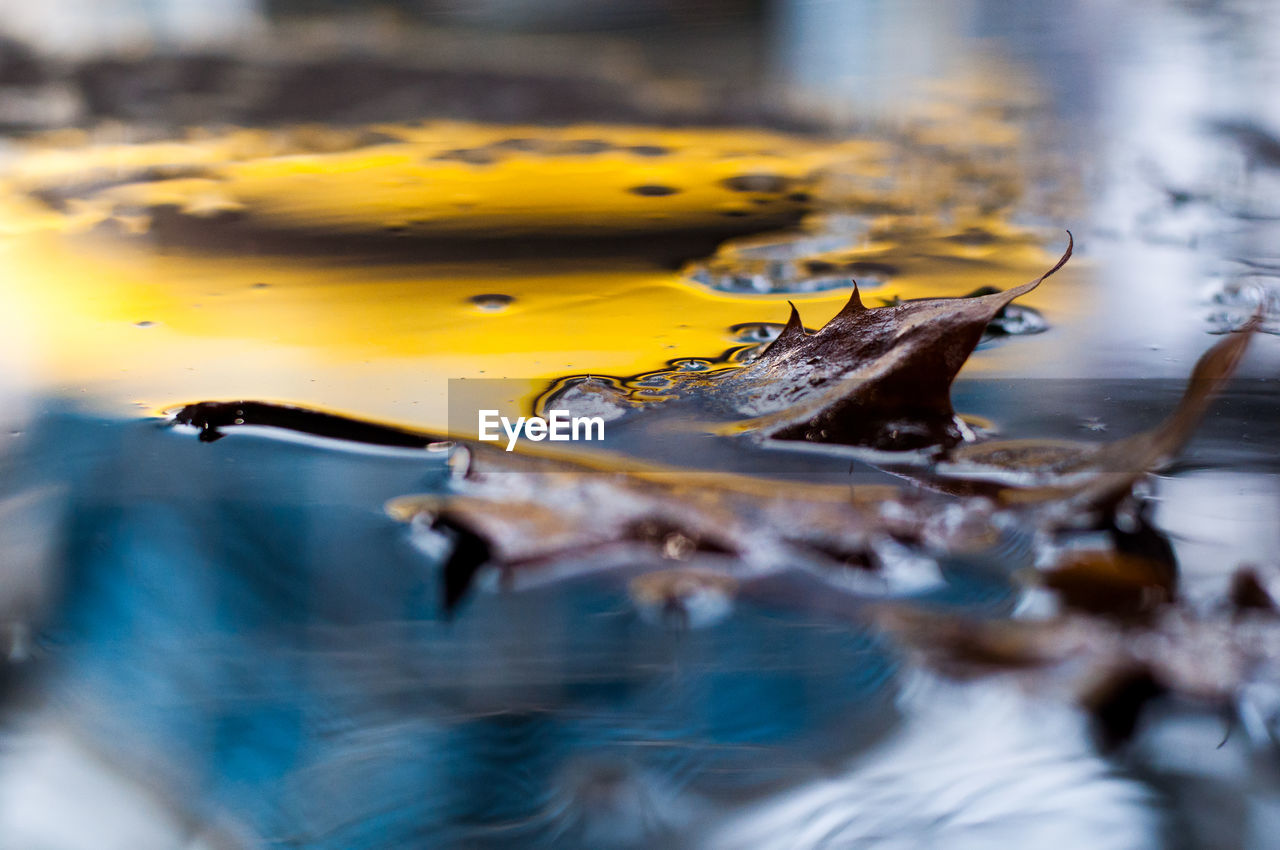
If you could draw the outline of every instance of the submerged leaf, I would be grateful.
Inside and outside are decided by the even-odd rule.
[[[1256,568],[1246,566],[1240,568],[1233,574],[1228,595],[1228,602],[1231,610],[1239,615],[1248,612],[1260,612],[1273,615],[1280,611],[1272,592],[1268,589]]]
[[[656,566],[683,562],[703,566],[715,564],[744,575],[801,567],[839,575],[842,586],[877,595],[920,581],[917,571],[882,556],[891,540],[945,546],[951,540],[930,524],[939,506],[886,487],[848,488],[655,468],[635,473],[612,472],[583,464],[541,458],[534,460],[487,448],[475,450],[467,474],[454,483],[455,494],[401,497],[386,506],[391,517],[428,529],[441,522],[466,529],[489,543],[495,567],[556,569],[566,561],[589,554],[596,569],[609,562]],[[958,546],[972,539],[972,522],[953,537]],[[987,515],[975,504],[975,522],[984,522]]]
[[[965,679],[1020,670],[1039,670],[1063,663],[1077,654],[1094,651],[1097,645],[1108,648],[1107,635],[1078,629],[1075,621],[1067,620],[1055,621],[1051,626],[1045,623],[1002,620],[983,620],[903,605],[884,606],[874,613],[874,621],[927,666],[954,678]]]
[[[1038,693],[1055,691],[1080,703],[1094,718],[1106,744],[1117,744],[1133,731],[1142,708],[1149,700],[1166,693],[1215,707],[1234,706],[1244,686],[1258,680],[1280,685],[1280,673],[1272,661],[1280,651],[1280,622],[1269,614],[1200,617],[1171,605],[1149,621],[1136,624],[1085,614],[1070,614],[1047,620],[983,620],[896,604],[879,610],[875,621],[925,665],[947,676],[966,679],[996,675],[1017,676]]]
[[[1071,609],[1120,618],[1134,618],[1148,615],[1174,598],[1177,571],[1170,565],[1144,556],[1109,550],[1084,550],[1067,553],[1048,571],[1033,573],[1033,582],[1054,591],[1063,604]]]
[[[1145,432],[1108,443],[1026,439],[986,441],[952,448],[928,471],[906,465],[888,467],[894,472],[921,482],[935,490],[959,496],[981,495],[1007,507],[1047,506],[1069,516],[1088,508],[1111,508],[1130,491],[1137,480],[1171,462],[1191,438],[1210,407],[1231,378],[1244,355],[1258,323],[1257,316],[1243,328],[1218,342],[1201,356],[1175,409],[1161,424]]]

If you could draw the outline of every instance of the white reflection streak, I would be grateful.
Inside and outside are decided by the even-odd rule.
[[[791,95],[812,107],[823,108],[836,120],[855,117],[854,112],[894,117],[904,99],[919,94],[918,86],[923,80],[944,78],[955,71],[965,49],[961,35],[974,11],[971,0],[949,0],[943,4],[929,0],[792,0],[777,4],[778,28],[774,45],[781,74],[789,86]]]
[[[56,536],[62,490],[51,485],[0,497],[0,662],[25,662],[29,653],[31,623],[41,616],[55,590],[56,574]]]
[[[90,57],[125,49],[159,45],[166,47],[202,47],[232,43],[250,34],[261,25],[259,0],[38,0],[0,0],[0,32],[20,39],[48,54],[73,57]]]
[[[91,750],[68,729],[45,717],[38,717],[0,739],[4,757],[0,762],[0,850],[209,850],[246,850],[250,846],[241,837],[196,827],[158,794],[124,774],[121,770]]]
[[[844,775],[809,784],[755,807],[711,834],[706,846],[715,850],[801,850],[805,848],[849,848],[963,850],[998,847],[1137,850],[1158,847],[1159,819],[1152,807],[1149,793],[1140,784],[1117,776],[1091,746],[1083,716],[1057,703],[1037,701],[1005,683],[953,684],[929,680],[908,689],[909,718],[899,733],[854,763]]]

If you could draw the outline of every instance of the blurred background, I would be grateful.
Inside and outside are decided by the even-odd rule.
[[[1280,825],[1274,726],[1280,691],[1262,675],[1242,697],[1230,735],[1217,706],[1162,702],[1122,747],[1107,747],[1074,704],[1006,681],[952,682],[917,667],[859,615],[742,597],[708,629],[665,629],[627,589],[645,563],[545,584],[516,595],[483,588],[458,612],[444,612],[439,573],[445,555],[384,515],[388,498],[448,488],[448,463],[436,455],[240,433],[210,446],[166,424],[163,413],[189,401],[258,397],[445,433],[458,397],[524,413],[554,381],[593,373],[633,381],[734,362],[776,335],[793,300],[810,328],[836,313],[856,276],[868,303],[1005,288],[1039,276],[1074,232],[1077,258],[1026,300],[1025,324],[983,343],[954,389],[957,409],[988,434],[1100,440],[1141,432],[1171,410],[1198,355],[1257,310],[1264,326],[1239,379],[1178,466],[1151,482],[1148,505],[1155,530],[1177,555],[1182,595],[1196,612],[1216,611],[1239,564],[1280,569],[1280,393],[1280,3],[1257,0],[610,0],[395,0],[0,0],[0,650],[0,850],[449,847],[1271,848]],[[880,474],[855,459],[740,447],[716,451],[657,431],[620,431],[605,448],[670,464],[812,477]],[[1037,560],[1031,545],[982,560],[935,564],[937,581],[904,597],[963,613],[1019,617],[1035,600],[1013,576]],[[789,598],[817,599],[828,592],[781,578]]]

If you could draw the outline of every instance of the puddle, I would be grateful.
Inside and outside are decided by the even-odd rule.
[[[983,437],[1103,441],[1144,433],[1174,408],[1198,355],[1258,310],[1266,332],[1177,464],[1142,486],[1155,539],[1177,556],[1185,599],[1211,611],[1240,563],[1274,570],[1280,351],[1275,344],[1274,127],[1264,80],[1277,58],[1248,35],[1271,13],[1241,8],[1221,27],[1195,8],[1018,13],[981,2],[975,10],[860,21],[856,45],[835,44],[813,9],[787,8],[807,47],[787,67],[834,114],[787,121],[716,89],[484,72],[481,84],[525,106],[446,106],[459,78],[429,68],[284,58],[266,89],[227,101],[228,120],[184,129],[146,124],[130,104],[85,100],[107,122],[6,140],[0,188],[2,550],[10,554],[0,603],[7,754],[0,762],[0,829],[36,837],[73,816],[28,817],[24,799],[55,812],[83,778],[86,820],[112,831],[187,830],[234,847],[711,847],[1264,847],[1276,800],[1266,694],[1256,694],[1230,763],[1205,755],[1203,715],[1155,714],[1130,751],[1110,752],[1070,700],[1003,681],[940,683],[878,628],[870,607],[890,596],[939,610],[999,619],[1036,614],[1036,596],[1018,576],[1055,552],[1033,534],[939,507],[932,530],[975,522],[973,551],[944,552],[885,534],[871,554],[903,583],[872,593],[869,564],[846,552],[839,577],[809,565],[728,578],[691,539],[663,526],[658,559],[593,550],[516,575],[474,564],[463,594],[448,578],[467,529],[396,523],[383,506],[405,494],[448,495],[469,470],[457,406],[530,414],[557,391],[594,399],[608,436],[579,456],[848,487],[916,487],[884,455],[834,446],[787,446],[710,433],[692,416],[614,418],[751,362],[783,331],[793,301],[806,330],[821,328],[847,303],[854,279],[869,307],[1006,289],[1042,275],[1075,232],[1073,263],[994,318],[951,393],[965,428]],[[225,437],[174,426],[163,414],[199,400],[225,401]],[[1229,844],[1212,843],[1216,807],[1194,793],[1204,785],[1251,817]],[[305,435],[264,427],[275,413],[257,401],[317,409]],[[388,92],[361,108],[337,105],[349,75]],[[156,72],[150,61],[120,59],[103,91]],[[929,68],[884,52],[932,36]],[[153,95],[184,116],[194,101],[178,84]],[[835,107],[857,101],[869,112],[852,121]],[[212,87],[242,59],[209,70]]]

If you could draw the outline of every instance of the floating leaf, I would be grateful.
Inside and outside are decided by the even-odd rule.
[[[1258,324],[1257,316],[1241,330],[1215,344],[1199,358],[1178,405],[1162,423],[1149,431],[1108,443],[1033,440],[991,441],[953,448],[929,479],[938,489],[970,493],[982,492],[1006,505],[1052,504],[1070,512],[1089,506],[1111,507],[1144,475],[1169,463],[1191,438],[1209,408],[1230,379],[1243,356]]]
[[[612,398],[613,416],[638,415],[659,407],[687,406],[696,415],[726,433],[750,433],[763,437],[901,450],[960,443],[964,432],[950,401],[950,385],[994,318],[1016,298],[1029,292],[1063,266],[1072,253],[1072,241],[1057,263],[1037,279],[1006,291],[974,297],[925,299],[872,308],[863,305],[856,285],[848,302],[835,317],[815,333],[807,333],[793,304],[789,320],[775,340],[759,356],[741,366],[696,373],[668,373],[669,384],[656,399],[623,389],[621,383],[559,386],[541,402],[541,409],[591,410],[598,415],[603,399]]]

